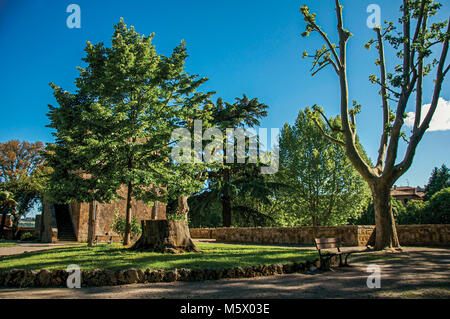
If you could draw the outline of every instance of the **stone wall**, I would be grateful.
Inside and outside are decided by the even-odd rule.
[[[111,225],[113,221],[115,210],[117,210],[122,218],[125,218],[126,204],[126,200],[119,200],[119,201],[106,204],[97,204],[96,215],[96,235],[100,238],[104,237],[109,239],[110,236],[118,236],[111,229]],[[166,219],[166,206],[160,203],[159,202],[155,213],[152,206],[148,205],[141,201],[132,198],[131,217],[137,216],[139,221],[153,219]],[[79,205],[78,212],[78,216],[74,216],[75,209],[72,210],[72,218],[78,221],[78,223],[74,224],[77,231],[77,235],[78,241],[84,242],[87,241],[88,235],[89,207],[88,203],[75,204]],[[127,189],[124,185],[118,192],[121,197],[126,198],[126,193]]]
[[[34,235],[35,229],[34,227],[19,227],[17,237],[17,239],[20,239],[23,234],[26,233],[30,233]],[[13,240],[13,232],[11,228],[4,230],[4,238],[8,240]]]
[[[125,218],[126,200],[123,199],[107,204],[96,203],[96,209],[95,232],[100,239],[105,238],[109,240],[110,236],[118,237],[110,228],[114,218],[115,210],[117,210],[122,218]],[[73,202],[69,204],[69,209],[76,238],[80,242],[87,242],[88,238],[89,210],[90,203],[83,203]],[[161,219],[166,219],[166,206],[158,202],[155,210],[152,206],[148,205],[141,201],[132,198],[132,204],[131,213],[132,217],[137,216],[138,220]],[[51,242],[51,228],[55,227],[52,214],[52,204],[43,199],[43,213],[40,222],[39,231],[40,237],[43,242]],[[119,195],[126,199],[126,188],[124,185],[118,192]]]
[[[217,241],[230,242],[254,243],[273,244],[312,245],[316,237],[337,237],[347,246],[358,246],[358,226],[346,226],[326,227],[328,226],[314,227],[302,226],[300,227],[260,227],[238,228],[212,228],[190,229],[191,237],[196,238],[205,238],[216,239]]]
[[[284,264],[259,265],[249,266],[244,268],[239,266],[224,269],[204,268],[185,269],[187,268],[165,270],[163,269],[137,269],[115,270],[104,269],[86,270],[81,270],[81,287],[98,286],[111,286],[128,284],[145,283],[171,282],[178,281],[193,281],[216,280],[227,278],[249,278],[263,276],[270,276],[282,274],[288,274],[309,271],[313,271],[321,266],[320,262],[317,258],[312,261],[288,263]],[[57,269],[53,270],[41,269],[39,272],[31,270],[12,269],[6,270],[0,269],[0,287],[67,287],[67,280],[69,277],[69,272]],[[337,258],[333,258],[332,265],[337,267]]]
[[[353,225],[349,226],[330,226],[312,227],[308,226],[294,227],[264,227],[242,228],[190,228],[191,238],[199,238],[216,239],[217,241],[228,242],[274,244],[313,245],[314,238],[323,237],[336,237],[340,239],[344,246],[360,246],[373,245],[375,241],[375,226],[362,226]],[[443,225],[398,225],[397,227],[400,243],[405,246],[450,246],[450,224]]]
[[[450,246],[450,224],[437,224],[435,225],[400,225],[397,227],[398,231],[399,240],[402,245],[409,246]]]

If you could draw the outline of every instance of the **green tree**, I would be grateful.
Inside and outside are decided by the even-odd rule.
[[[229,227],[233,224],[247,225],[254,224],[260,225],[271,218],[258,207],[258,203],[268,203],[271,195],[279,186],[263,176],[260,171],[261,162],[250,163],[248,156],[244,163],[237,162],[237,158],[228,159],[228,155],[225,151],[221,160],[222,164],[208,170],[205,176],[205,188],[194,196],[191,200],[194,215],[202,215],[214,205],[220,204],[222,215],[222,227]],[[213,109],[211,123],[223,132],[229,129],[245,129],[252,128],[260,124],[260,119],[267,115],[267,105],[260,102],[255,98],[250,100],[244,94],[244,98],[236,98],[236,102],[232,104],[223,101],[220,97]],[[249,143],[249,138],[255,138],[258,149],[259,141],[255,135],[245,139],[245,155],[248,155],[254,146]],[[235,135],[230,139],[224,134],[222,142],[223,150],[228,142],[235,146],[238,139]]]
[[[125,235],[126,223],[126,219],[120,217],[119,211],[115,210],[114,214],[114,218],[111,225],[111,229],[122,237]],[[134,216],[131,220],[131,237],[133,238],[137,238],[142,232],[141,226],[137,217],[138,216]]]
[[[344,148],[332,142],[323,136],[314,119],[310,116],[311,110],[307,108],[300,111],[294,124],[290,126],[286,123],[282,129],[280,141],[280,168],[276,176],[282,183],[289,185],[287,190],[279,193],[281,201],[285,201],[290,210],[296,217],[298,224],[319,226],[345,224],[349,218],[356,218],[366,207],[369,194],[369,190],[363,179],[353,167],[346,156]],[[329,119],[330,124],[336,126],[340,125],[339,119]],[[333,131],[326,133],[336,135]]]
[[[373,225],[375,220],[375,215],[374,204],[370,203],[365,210],[359,217],[355,218],[351,218],[348,223],[351,225]],[[390,200],[391,201],[391,205],[393,213],[395,219],[398,224],[406,223],[414,218],[410,216],[406,216],[406,214],[410,214],[410,212],[407,213],[405,208],[401,201],[396,200],[393,196]],[[415,202],[414,200],[410,202]]]
[[[45,165],[45,160],[43,155],[44,149],[44,145],[40,142],[32,143],[24,141],[12,140],[0,144],[0,190],[5,202],[2,209],[2,231],[4,226],[4,217],[7,212],[11,214],[13,227],[13,237],[17,236],[19,222],[26,214],[41,198],[47,183],[47,176],[50,170]]]
[[[450,34],[450,21],[432,21],[442,5],[431,0],[402,0],[399,29],[394,22],[387,21],[384,27],[378,26],[373,29],[377,37],[369,41],[365,46],[368,50],[374,44],[377,50],[375,65],[379,66],[380,77],[373,75],[369,76],[370,81],[380,87],[380,92],[383,112],[378,157],[374,166],[368,163],[359,152],[356,142],[356,116],[362,107],[354,100],[350,109],[349,87],[347,75],[348,64],[347,57],[347,44],[353,33],[344,28],[343,15],[343,8],[339,0],[335,0],[338,44],[334,44],[326,32],[316,23],[316,14],[310,12],[307,6],[300,7],[307,28],[302,36],[307,36],[316,31],[326,44],[312,55],[305,51],[302,57],[313,57],[313,75],[330,65],[338,76],[340,91],[340,114],[343,128],[338,129],[339,137],[333,137],[323,132],[332,141],[345,147],[346,153],[353,165],[366,181],[371,189],[375,209],[376,235],[375,249],[380,250],[390,247],[400,247],[390,200],[390,190],[395,181],[399,178],[410,168],[418,145],[429,125],[438,104],[439,97],[445,76],[450,69],[450,65],[446,64]],[[436,74],[433,83],[434,87],[429,110],[422,117],[423,95],[423,83],[426,77],[435,68]],[[405,110],[414,91],[415,93],[415,119],[409,139],[402,130],[405,117]],[[400,60],[391,73],[387,71],[385,56],[385,43],[389,43]],[[406,139],[408,143],[404,157],[397,163],[398,150],[401,139]],[[436,59],[433,51],[438,44],[441,48]],[[391,111],[391,103],[395,104],[395,113]],[[318,107],[317,117],[323,115]]]
[[[421,214],[424,216],[424,222],[432,224],[450,224],[450,187],[441,190],[434,194],[423,209],[425,211]]]
[[[425,200],[429,200],[433,195],[442,189],[449,187],[450,187],[450,169],[445,166],[445,164],[444,164],[439,168],[435,167],[429,179],[428,183],[425,187]]]
[[[411,200],[410,202],[409,200],[405,209],[402,213],[395,215],[396,219],[397,224],[426,224],[426,217],[424,214],[425,207],[429,204],[423,201]]]
[[[208,116],[209,98],[214,92],[204,93],[196,89],[208,79],[188,74],[185,70],[186,50],[184,41],[174,49],[171,56],[164,56],[157,53],[152,42],[153,34],[146,36],[138,34],[132,26],[128,28],[122,19],[114,28],[111,47],[105,47],[103,43],[93,44],[87,41],[85,62],[87,66],[79,69],[80,74],[76,81],[77,93],[70,93],[51,83],[59,107],[50,106],[49,116],[51,123],[49,127],[55,129],[56,142],[49,146],[49,161],[54,169],[49,195],[55,202],[68,202],[75,200],[82,202],[108,202],[122,198],[118,191],[124,186],[126,190],[126,224],[123,244],[129,244],[131,228],[131,197],[150,203],[167,200],[167,188],[171,193],[188,194],[202,187],[202,183],[194,178],[196,170],[193,165],[176,163],[170,160],[171,148],[176,141],[171,139],[171,133],[177,128],[188,126],[194,118]]]

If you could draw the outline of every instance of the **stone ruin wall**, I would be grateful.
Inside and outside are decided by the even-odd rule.
[[[215,239],[224,242],[270,244],[312,245],[314,238],[323,237],[336,237],[340,239],[344,246],[359,246],[374,245],[375,239],[375,226],[370,225],[366,226],[352,225],[347,226],[324,226],[314,227],[310,226],[288,227],[261,227],[239,228],[190,228],[191,238],[198,238]],[[450,224],[436,225],[398,225],[397,228],[400,244],[406,246],[450,246]]]

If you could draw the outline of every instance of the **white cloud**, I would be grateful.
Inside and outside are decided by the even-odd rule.
[[[441,131],[450,130],[450,101],[447,101],[442,98],[439,98],[437,107],[430,123],[429,127],[426,131]],[[413,126],[415,118],[415,112],[408,112],[405,121],[405,125],[409,127]],[[422,106],[421,117],[421,123],[428,112],[431,104],[426,104]]]

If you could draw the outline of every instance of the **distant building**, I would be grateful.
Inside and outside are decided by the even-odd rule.
[[[405,207],[409,201],[412,200],[423,200],[425,195],[424,190],[424,189],[419,187],[399,186],[394,186],[391,190],[391,196],[398,200],[402,202]]]

